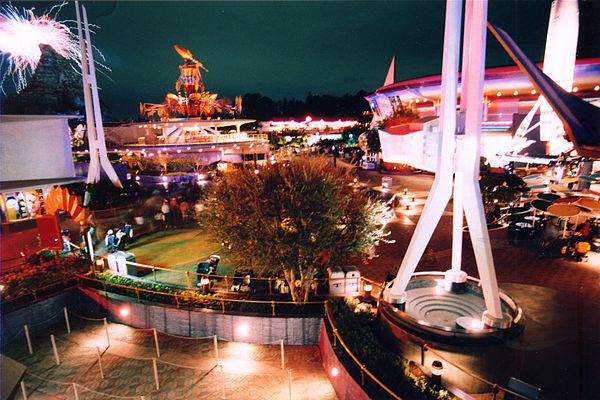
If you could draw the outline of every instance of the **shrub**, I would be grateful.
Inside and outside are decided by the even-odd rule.
[[[371,372],[387,386],[403,398],[422,400],[449,400],[454,398],[449,393],[433,384],[425,376],[417,376],[410,371],[408,360],[404,359],[399,355],[389,351],[379,340],[375,333],[375,314],[369,310],[365,311],[356,308],[358,301],[351,299],[336,298],[328,301],[328,308],[340,335],[350,350],[365,366]]]
[[[75,255],[70,255],[56,259],[53,252],[47,250],[43,250],[31,256],[30,256],[26,265],[21,271],[7,274],[2,277],[2,283],[4,287],[2,294],[2,301],[10,301],[23,296],[30,294],[54,283],[61,283],[74,277],[74,274],[84,272],[88,267],[86,259]]]

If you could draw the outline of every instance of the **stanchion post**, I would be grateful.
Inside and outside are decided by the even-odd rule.
[[[29,332],[28,327],[27,325],[24,325],[24,331],[28,348],[29,354],[33,354],[33,350]]]
[[[72,333],[71,332],[70,322],[69,319],[67,307],[63,307],[64,316],[67,329],[68,334]]]
[[[104,375],[102,363],[100,350],[99,347],[96,347],[97,352],[98,364],[99,366],[101,379],[104,379],[105,377]]]
[[[160,358],[160,351],[159,347],[157,331],[156,328],[153,328],[153,332],[154,336],[156,350],[157,358]]]
[[[218,340],[217,335],[214,335],[213,337],[214,349],[215,357],[217,366],[220,365],[220,361],[218,345]]]
[[[222,399],[226,399],[225,381],[225,379],[223,371],[223,367],[224,366],[220,365],[221,379],[222,395]]]
[[[156,281],[156,275],[155,268],[154,266],[152,267],[153,281],[157,282]]]
[[[54,335],[52,334],[51,333],[50,337],[53,350],[54,357],[56,365],[60,365],[60,359],[58,353]]]
[[[110,341],[108,327],[107,318],[104,318],[103,321],[105,329],[105,331],[107,342],[107,347],[110,347]]]
[[[20,386],[22,394],[23,400],[28,400],[28,398],[27,394],[24,380],[21,380],[20,382]]]
[[[421,347],[421,365],[424,366],[425,364],[425,354],[428,348],[427,344],[423,344]]]
[[[158,371],[156,358],[152,358],[155,383],[157,391],[161,390],[160,389]]]
[[[186,279],[188,288],[192,288],[192,284],[189,271],[184,272],[186,273]]]
[[[285,358],[284,345],[284,341],[282,338],[280,341],[281,363],[281,366],[282,370],[285,370]]]
[[[75,400],[79,400],[79,398],[77,390],[77,385],[74,381],[72,384],[72,385],[74,393],[74,398]]]
[[[292,370],[290,369],[288,369],[288,373],[289,391],[289,400],[293,400],[293,394],[292,381],[293,383]]]

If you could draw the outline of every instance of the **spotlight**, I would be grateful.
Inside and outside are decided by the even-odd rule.
[[[249,332],[249,328],[247,324],[241,324],[236,327],[236,329],[237,333],[240,337],[245,338],[248,336]]]
[[[127,317],[129,314],[129,309],[125,307],[124,307],[120,309],[119,312],[122,317]]]
[[[338,373],[339,375],[339,371],[336,367],[332,367],[331,370],[331,374],[333,377],[337,377]]]

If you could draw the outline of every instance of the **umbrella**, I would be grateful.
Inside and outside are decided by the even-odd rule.
[[[579,179],[580,179],[587,182],[594,182],[598,179],[597,177],[587,176],[580,176]]]
[[[566,184],[573,183],[578,181],[579,177],[566,177],[568,178],[564,178],[559,182]]]
[[[547,211],[548,207],[552,205],[553,204],[549,202],[544,200],[536,199],[531,202],[532,206],[536,209],[544,212]]]
[[[589,176],[596,179],[599,179],[600,177],[600,172],[596,172],[592,174]]]
[[[533,175],[529,175],[522,178],[525,182],[526,181],[538,179],[543,175],[540,174],[531,174]]]
[[[559,198],[555,200],[552,201],[554,205],[555,204],[569,204],[574,203],[581,199],[581,197],[579,196],[566,196],[568,197]]]
[[[577,201],[577,205],[579,205],[588,208],[592,210],[600,210],[600,201],[589,198],[582,198]]]
[[[550,190],[554,191],[555,192],[567,192],[571,190],[567,186],[556,184],[550,184],[549,186]]]
[[[549,193],[540,193],[536,196],[540,199],[551,202],[555,202],[557,200],[561,198],[561,196],[555,194]]]
[[[554,204],[548,207],[547,212],[558,217],[566,219],[563,230],[563,237],[567,236],[566,235],[566,231],[567,223],[570,217],[578,215],[581,211],[577,206],[569,204]]]

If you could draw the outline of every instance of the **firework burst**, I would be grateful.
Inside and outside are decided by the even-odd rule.
[[[66,3],[62,3],[40,16],[36,16],[33,9],[19,9],[11,5],[0,7],[0,54],[2,58],[0,63],[5,71],[0,84],[0,88],[4,92],[3,84],[7,76],[12,76],[16,91],[19,92],[27,86],[27,79],[35,71],[42,53],[39,45],[46,45],[52,48],[57,54],[74,63],[74,69],[79,72],[81,60],[79,41],[67,24],[74,21],[60,21],[56,19],[58,13]],[[104,69],[108,69],[104,65],[100,64]],[[7,61],[7,68],[3,65]],[[100,54],[101,61],[104,58]]]

